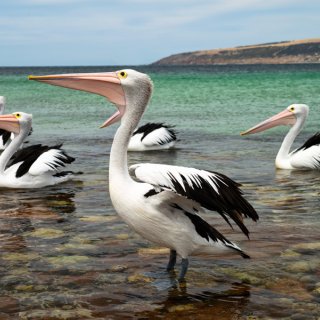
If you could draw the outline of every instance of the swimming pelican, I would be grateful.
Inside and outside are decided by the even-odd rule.
[[[241,133],[241,135],[244,135],[257,133],[279,125],[290,125],[291,127],[284,139],[276,157],[275,164],[277,169],[320,169],[320,133],[318,132],[307,140],[301,147],[290,152],[291,147],[296,137],[300,132],[309,113],[309,107],[304,104],[292,104],[283,111],[272,117]]]
[[[236,244],[230,241],[202,218],[199,214],[205,209],[217,211],[231,227],[229,219],[233,220],[247,237],[250,233],[243,222],[243,217],[248,217],[255,221],[259,219],[255,210],[243,197],[238,184],[226,176],[217,172],[201,170],[193,168],[159,164],[137,164],[130,167],[130,172],[135,179],[130,176],[127,166],[127,150],[130,138],[143,114],[151,96],[153,87],[151,79],[147,75],[130,69],[114,72],[78,74],[71,74],[40,76],[29,76],[30,79],[68,88],[86,91],[104,96],[118,108],[117,112],[102,124],[102,128],[121,120],[120,125],[115,135],[110,152],[109,179],[110,196],[115,210],[125,222],[143,237],[159,245],[170,248],[170,256],[167,271],[173,270],[176,263],[177,254],[182,258],[180,280],[184,279],[188,266],[188,255],[213,255],[220,252],[231,252],[239,254],[245,258],[250,258]]]
[[[71,171],[60,171],[65,165],[74,161],[75,159],[67,155],[60,145],[50,147],[39,144],[30,146],[17,151],[29,133],[32,125],[32,115],[21,112],[5,115],[0,115],[0,128],[8,131],[14,133],[14,138],[5,149],[0,156],[0,187],[15,188],[38,188],[63,182],[69,180],[72,175]]]
[[[174,147],[177,140],[175,129],[174,131],[171,126],[166,125],[162,123],[148,123],[141,126],[134,131],[129,143],[128,147],[128,151],[141,151],[156,150],[169,149]]]
[[[4,150],[9,143],[10,141],[11,133],[3,129],[0,129],[0,150]],[[5,107],[5,98],[4,96],[0,96],[0,115],[4,113]]]

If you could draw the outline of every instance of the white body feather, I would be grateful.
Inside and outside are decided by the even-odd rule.
[[[320,159],[320,145],[315,145],[305,149],[299,150],[295,152],[290,153],[290,165],[292,167],[287,169],[319,169]]]
[[[22,163],[20,162],[13,165],[6,169],[4,173],[0,175],[0,187],[11,188],[39,188],[64,182],[70,180],[72,175],[70,174],[63,176],[59,177],[52,175],[58,171],[47,171],[40,174],[32,174],[29,172],[18,178],[16,176],[16,172],[18,168]]]
[[[126,195],[124,200],[123,196],[123,185],[119,182],[110,185],[110,195],[114,206],[117,212],[125,222],[144,238],[157,244],[177,251],[182,258],[186,258],[190,255],[214,255],[232,250],[231,245],[237,250],[242,250],[232,242],[229,247],[220,241],[207,240],[201,236],[196,232],[195,227],[191,221],[182,211],[171,206],[171,204],[178,203],[184,210],[197,214],[195,209],[199,208],[199,204],[193,201],[178,195],[171,191],[163,191],[151,197],[146,198],[144,195],[154,187],[150,184],[133,182],[130,186],[126,185]]]

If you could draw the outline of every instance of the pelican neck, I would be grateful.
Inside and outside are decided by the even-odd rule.
[[[109,173],[110,183],[113,178],[118,179],[122,177],[130,179],[127,162],[127,151],[130,139],[137,124],[137,123],[123,119],[119,127],[116,132],[111,148],[110,156]]]
[[[292,126],[287,134],[284,139],[278,152],[276,159],[276,163],[280,163],[286,161],[288,161],[290,152],[290,150],[295,139],[300,132],[304,124],[306,118],[304,117],[300,117],[299,119],[298,117],[296,123]]]
[[[13,139],[2,153],[0,157],[0,173],[2,174],[6,170],[6,166],[8,162],[13,155],[18,149],[21,145],[26,136],[25,130],[21,131],[20,132],[20,133],[14,136],[14,139]]]

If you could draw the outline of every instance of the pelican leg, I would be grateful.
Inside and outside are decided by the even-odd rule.
[[[179,277],[179,281],[184,280],[186,273],[188,269],[189,261],[187,258],[182,258],[181,267],[181,269]]]
[[[167,267],[167,271],[169,271],[173,270],[176,263],[177,253],[176,251],[171,249],[170,251],[170,255],[169,260]]]

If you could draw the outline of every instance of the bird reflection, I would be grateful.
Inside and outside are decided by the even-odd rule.
[[[30,249],[25,239],[25,234],[34,231],[36,227],[43,225],[55,225],[69,220],[73,216],[71,215],[75,210],[74,198],[75,196],[75,187],[71,191],[67,188],[61,190],[61,186],[59,187],[46,188],[39,190],[28,190],[24,189],[18,190],[10,190],[6,189],[1,191],[0,200],[0,252],[15,252],[25,250],[29,251]]]
[[[306,184],[310,184],[319,183],[320,179],[320,174],[318,171],[298,170],[276,170],[275,173],[275,179],[277,183],[285,184],[289,185],[302,184],[300,183]]]
[[[232,283],[230,287],[224,290],[221,290],[221,286],[217,287],[216,290],[205,290],[201,292],[188,293],[187,286],[187,282],[182,282],[168,290],[168,294],[165,300],[158,303],[160,307],[154,310],[138,315],[151,319],[162,314],[171,313],[172,316],[175,310],[179,312],[179,318],[187,314],[189,316],[193,314],[198,320],[200,315],[208,316],[209,314],[217,316],[209,319],[220,319],[219,316],[223,314],[223,318],[230,319],[237,318],[246,311],[244,311],[250,300],[250,286],[242,283]],[[206,320],[210,318],[202,318]],[[223,286],[225,289],[225,284]],[[195,289],[190,289],[194,291]]]
[[[0,202],[0,215],[2,211],[11,210],[15,211],[15,215],[24,215],[33,208],[33,211],[36,215],[38,211],[50,213],[52,211],[64,213],[71,213],[75,211],[74,198],[77,191],[83,188],[80,184],[76,186],[62,188],[58,186],[54,186],[46,188],[29,190],[23,189],[1,189]]]

